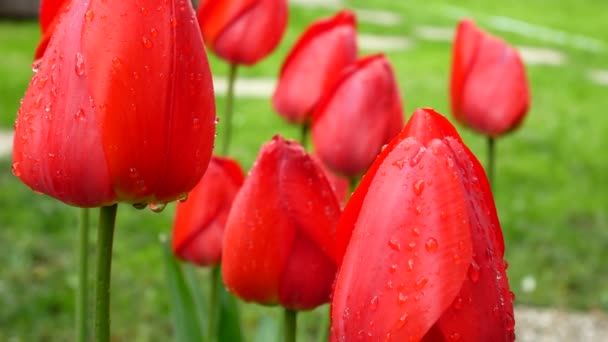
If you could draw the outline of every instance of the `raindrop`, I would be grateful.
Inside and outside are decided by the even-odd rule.
[[[401,247],[399,240],[397,238],[393,237],[394,238],[390,238],[388,243],[391,248],[396,251],[400,251]]]
[[[369,309],[373,311],[375,311],[377,308],[379,300],[378,296],[374,296],[371,300],[370,302]]]
[[[150,41],[147,37],[143,36],[145,37],[142,37],[142,43],[144,47],[148,49],[152,47],[153,45],[152,41]]]
[[[450,335],[450,340],[453,341],[459,341],[461,339],[461,335],[459,333],[455,332]]]
[[[398,265],[396,264],[392,264],[390,268],[390,272],[393,273],[396,271],[397,271],[398,267]]]
[[[178,201],[181,203],[183,203],[187,201],[188,197],[188,193],[185,193],[183,194],[178,197]]]
[[[82,54],[78,52],[75,56],[76,61],[75,64],[75,71],[78,76],[83,76],[85,73],[85,67],[83,58]]]
[[[459,254],[455,254],[452,258],[452,260],[454,264],[458,264],[462,262],[462,259],[460,255]]]
[[[193,118],[192,122],[192,126],[193,130],[196,130],[200,129],[200,119],[196,117],[194,118]]]
[[[412,230],[412,232],[415,236],[419,236],[420,234],[420,229],[418,227],[414,227]]]
[[[416,243],[412,241],[412,243],[411,241],[408,245],[408,250],[410,250],[410,251],[414,249],[416,247]]]
[[[41,65],[41,60],[39,59],[37,60],[35,60],[32,64],[32,70],[35,74],[36,73],[38,72]]]
[[[83,109],[80,109],[76,112],[75,117],[78,121],[84,121],[85,119],[85,113]]]
[[[44,87],[49,79],[48,76],[45,75],[40,77],[39,77],[36,82],[39,89],[45,88]]]
[[[397,323],[397,328],[399,329],[403,327],[407,322],[408,318],[408,314],[407,313],[403,313],[403,314],[399,319]]]
[[[409,259],[408,262],[408,269],[409,271],[413,271],[414,265],[414,261],[413,259]]]
[[[420,215],[422,212],[422,207],[420,206],[416,206],[415,211],[417,215]]]
[[[473,259],[471,263],[471,265],[468,271],[468,275],[470,279],[472,282],[476,282],[479,280],[480,274],[480,267],[474,259]]]
[[[414,193],[416,196],[420,196],[422,193],[423,192],[425,183],[424,180],[417,180],[413,185],[413,189]]]
[[[454,302],[453,305],[454,309],[458,310],[462,309],[463,305],[464,305],[464,301],[463,301],[462,297],[457,297]]]
[[[85,17],[86,21],[90,22],[94,19],[94,15],[93,11],[89,10],[88,9],[85,13]]]
[[[135,209],[141,210],[147,207],[147,203],[143,202],[144,203],[136,203],[132,205]]]
[[[410,166],[414,167],[415,166],[419,163],[423,156],[426,149],[425,147],[421,147],[417,153],[410,159]]]
[[[424,288],[428,281],[429,280],[425,277],[421,277],[420,279],[416,281],[415,286],[415,288],[418,290],[422,290],[420,289]]]
[[[220,118],[218,117],[216,117],[214,121],[214,122],[216,125],[220,122]]]
[[[162,212],[165,208],[166,207],[166,203],[150,203],[149,206],[151,211],[158,213]]]
[[[390,281],[387,281],[386,286],[388,289],[393,289],[393,285],[392,281],[388,280]]]
[[[158,35],[158,30],[156,28],[152,28],[150,31],[150,35],[152,38],[156,38]]]
[[[21,176],[21,171],[19,165],[21,163],[17,162],[13,162],[15,163],[12,163],[11,169],[14,176],[19,177]]]
[[[432,253],[436,252],[438,248],[438,243],[436,239],[434,238],[430,238],[426,241],[425,246],[425,248],[427,252]]]
[[[112,65],[116,68],[120,67],[121,65],[121,61],[118,57],[114,57],[113,59],[112,57]]]
[[[504,319],[507,331],[513,331],[515,327],[515,321],[513,316],[512,313],[508,312],[505,313],[505,317]]]
[[[399,304],[403,304],[408,301],[408,296],[404,294],[401,292],[399,292],[398,297],[398,302]]]

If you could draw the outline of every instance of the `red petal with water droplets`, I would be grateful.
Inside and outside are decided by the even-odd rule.
[[[368,169],[384,145],[397,135],[403,126],[403,117],[401,100],[393,70],[388,61],[382,54],[361,59],[353,66],[348,68],[333,87],[325,91],[315,111],[312,128],[312,138],[316,153],[326,165],[337,172],[352,178],[360,175]]]
[[[378,168],[367,192],[338,275],[332,301],[332,314],[333,340],[344,338],[350,340],[362,335],[374,338],[384,338],[388,333],[394,339],[399,341],[420,340],[453,301],[465,277],[472,255],[471,239],[468,223],[463,221],[466,210],[466,198],[459,183],[458,172],[450,161],[453,156],[446,144],[439,140],[433,140],[427,148],[414,138],[408,138],[399,142],[385,157]]]
[[[221,258],[222,244],[226,221],[233,201],[244,180],[244,173],[236,161],[226,158],[214,156],[211,161],[205,174],[195,188],[190,192],[186,201],[178,203],[174,223],[172,244],[174,253],[181,259],[203,266],[219,263]]]
[[[332,87],[345,68],[355,62],[357,55],[355,18],[352,12],[345,10],[328,19],[323,19],[313,23],[298,40],[288,55],[281,69],[278,85],[272,98],[272,102],[276,111],[292,123],[303,123],[309,120],[313,110],[324,89]]]
[[[335,272],[334,249],[335,228],[340,212],[338,203],[322,171],[297,143],[277,137],[262,147],[256,163],[235,200],[227,222],[222,263],[224,281],[229,289],[243,299],[266,304],[280,303],[289,308],[308,309],[327,301],[329,297],[331,281]],[[306,268],[319,271],[313,274],[306,273],[310,280],[302,281],[301,267],[308,261]],[[293,260],[293,258],[305,258],[305,260]]]

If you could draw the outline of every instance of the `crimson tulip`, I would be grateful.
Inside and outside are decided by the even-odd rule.
[[[380,151],[382,146],[387,143],[403,128],[403,116],[401,99],[393,70],[388,60],[382,55],[374,55],[359,60],[352,66],[346,69],[333,87],[325,91],[313,115],[312,140],[316,153],[326,165],[335,171],[352,178],[364,173],[374,160]]]
[[[346,207],[338,227],[338,257],[341,262],[332,299],[332,341],[348,341],[363,338],[370,340],[421,341],[510,341],[514,340],[513,297],[507,281],[503,238],[488,181],[480,164],[463,142],[454,128],[445,118],[430,109],[422,109],[415,112],[405,128],[383,151],[365,176]]]
[[[303,33],[289,53],[281,69],[278,84],[272,99],[273,105],[277,112],[293,123],[305,123],[309,120],[310,116],[324,89],[332,87],[344,69],[356,61],[357,54],[355,18],[354,14],[347,10],[343,10],[330,19],[322,19],[315,22]]]
[[[253,65],[273,51],[281,40],[286,28],[288,13],[287,0],[202,0],[197,10],[197,16],[207,46],[220,57],[234,64]]]
[[[478,29],[471,20],[462,20],[458,26],[453,47],[452,68],[450,88],[452,112],[456,120],[483,134],[494,137],[504,134],[518,127],[524,118],[529,108],[530,102],[530,97],[525,69],[519,53],[505,42]]]
[[[174,254],[183,260],[202,266],[218,264],[221,259],[223,236],[227,218],[234,198],[244,180],[244,174],[238,163],[232,159],[213,156],[205,175],[189,194],[188,199],[177,204],[172,243]]]
[[[71,3],[71,0],[42,0],[40,3],[40,12],[39,19],[42,36],[35,53],[35,59],[41,58],[54,31],[55,27],[59,21],[60,14],[64,11],[61,10],[64,9]]]
[[[247,301],[253,301],[264,304],[280,304],[287,308],[299,310],[310,309],[328,301],[336,270],[335,251],[335,230],[341,211],[335,196],[322,170],[300,145],[293,141],[287,141],[276,135],[272,140],[263,146],[253,167],[233,203],[226,226],[222,259],[223,280],[229,291]]]
[[[34,190],[47,194],[69,204],[84,207],[105,206],[119,201],[136,204],[147,203],[163,203],[181,197],[196,185],[206,170],[211,154],[215,129],[215,109],[211,77],[202,38],[190,2],[155,0],[142,5],[131,1],[113,2],[91,0],[74,2],[61,17],[36,73],[32,78],[19,111],[15,127],[13,158],[13,173]]]

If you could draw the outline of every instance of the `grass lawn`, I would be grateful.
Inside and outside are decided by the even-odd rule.
[[[506,241],[511,286],[519,305],[553,306],[571,309],[608,311],[608,177],[608,159],[602,150],[602,140],[608,133],[608,87],[594,84],[586,77],[590,69],[608,69],[608,24],[596,13],[608,13],[608,2],[600,0],[555,0],[499,1],[461,0],[456,8],[447,0],[404,1],[386,0],[348,0],[348,7],[382,9],[401,15],[401,23],[391,27],[361,22],[358,32],[409,36],[414,40],[412,49],[387,53],[396,71],[408,115],[417,107],[432,107],[449,116],[447,92],[451,46],[449,42],[416,40],[414,33],[418,25],[454,26],[460,16],[465,15],[476,19],[481,26],[503,37],[513,44],[558,49],[567,57],[561,66],[528,65],[532,96],[532,108],[521,129],[499,140],[495,198]],[[32,193],[10,173],[10,158],[3,158],[0,166],[0,340],[71,340],[76,260],[72,249],[76,236],[76,211],[44,196]],[[115,242],[112,287],[113,330],[117,340],[132,341],[166,340],[171,333],[168,301],[158,236],[170,232],[174,206],[170,205],[162,214],[122,206],[119,211]],[[31,58],[39,35],[37,23],[0,21],[0,127],[10,130],[22,95],[31,76]],[[250,167],[261,144],[277,133],[296,139],[299,130],[288,126],[272,111],[268,99],[241,98],[237,100],[233,154],[246,169]],[[240,76],[274,78],[286,53],[299,34],[313,19],[330,15],[334,10],[291,7],[289,29],[277,51],[255,67],[241,69]],[[508,17],[559,31],[555,37],[531,36],[497,30],[496,16]],[[244,312],[246,324],[252,326],[265,317],[278,317],[278,309],[247,304]],[[481,161],[485,162],[485,139],[459,127],[465,141]],[[568,37],[588,36],[603,44],[604,50],[590,51],[581,48]],[[229,67],[210,56],[214,75],[225,76]],[[218,97],[218,114],[223,112],[223,97]],[[305,322],[300,334],[308,334],[311,325]],[[201,283],[205,288],[206,271],[200,271]],[[310,313],[304,321],[314,322],[316,313]],[[220,137],[224,129],[221,120],[218,126]]]

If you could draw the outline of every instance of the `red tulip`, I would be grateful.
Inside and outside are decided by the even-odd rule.
[[[174,225],[172,245],[174,253],[181,259],[202,266],[218,264],[221,259],[223,237],[227,218],[234,198],[244,180],[244,174],[238,163],[234,160],[213,156],[205,174],[201,180],[190,193],[186,201],[178,203]]]
[[[201,36],[189,2],[148,1],[144,6],[131,1],[111,2],[90,0],[74,2],[58,24],[37,73],[33,76],[19,111],[15,129],[13,173],[33,189],[74,205],[84,207],[108,205],[120,201],[131,203],[167,202],[178,198],[192,189],[203,175],[210,159],[215,128],[215,111],[211,77]]]
[[[383,151],[365,176],[345,209],[338,227],[338,255],[343,254],[332,299],[332,341],[362,338],[369,340],[420,341],[512,341],[514,325],[512,299],[505,271],[503,239],[490,188],[482,167],[446,119],[430,109],[416,111],[403,131]]]
[[[518,127],[529,109],[530,97],[525,69],[520,56],[516,50],[508,45],[503,41],[480,30],[469,20],[462,20],[458,26],[453,49],[452,73],[450,87],[452,112],[455,119],[481,133],[494,137],[504,134]]]
[[[315,150],[318,155],[325,164],[335,171],[351,177],[355,177],[365,172],[372,163],[380,151],[382,146],[387,143],[402,129],[403,123],[402,105],[393,70],[388,61],[383,55],[376,55],[361,59],[353,66],[344,71],[342,75],[333,88],[326,90],[314,114],[312,129],[312,137]]]
[[[71,2],[71,0],[42,0],[40,4],[40,25],[42,36],[35,53],[35,59],[41,58],[45,51],[56,25],[58,24],[60,16]]]
[[[355,18],[352,12],[345,10],[330,18],[317,21],[310,26],[299,39],[288,55],[281,69],[278,84],[272,99],[274,108],[289,121],[295,123],[303,123],[309,120],[313,110],[323,90],[332,87],[345,68],[355,62],[357,55]]]
[[[202,0],[197,10],[197,16],[207,46],[220,57],[234,64],[253,65],[273,51],[281,40],[286,28],[288,13],[287,0]]]
[[[280,304],[288,308],[301,310],[310,309],[328,301],[336,270],[335,255],[335,229],[341,211],[330,186],[321,169],[299,144],[277,136],[262,147],[255,164],[236,197],[226,225],[222,263],[223,279],[226,286],[231,292],[245,300],[266,304]]]

